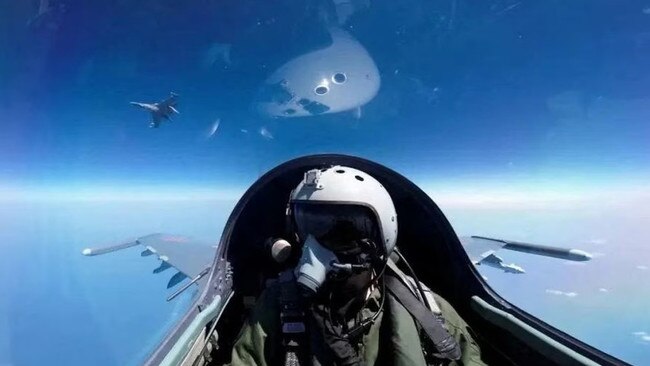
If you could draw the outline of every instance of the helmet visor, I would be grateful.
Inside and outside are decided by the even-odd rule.
[[[292,210],[294,223],[297,233],[301,240],[305,240],[308,235],[312,235],[329,249],[338,252],[350,250],[362,239],[369,239],[379,244],[378,226],[376,216],[372,210],[365,206],[346,204],[298,203],[294,203]]]

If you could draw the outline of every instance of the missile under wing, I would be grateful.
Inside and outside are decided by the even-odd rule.
[[[503,270],[509,273],[525,273],[524,269],[514,264],[507,264],[494,253],[500,249],[510,250],[573,261],[587,261],[592,258],[590,254],[581,250],[540,245],[478,236],[459,237],[471,261],[476,265],[486,265]]]
[[[156,233],[143,236],[136,239],[105,247],[83,249],[82,254],[89,256],[101,255],[130,248],[139,245],[143,247],[142,256],[156,255],[161,261],[160,266],[153,270],[154,275],[160,273],[172,267],[179,271],[168,282],[168,288],[173,287],[186,278],[191,278],[190,282],[168,297],[167,301],[172,299],[195,283],[201,288],[205,282],[203,278],[209,271],[216,252],[216,246],[181,235]],[[506,264],[500,257],[495,254],[499,249],[513,250],[532,254],[552,257],[574,261],[586,261],[592,259],[589,254],[580,250],[546,246],[477,236],[458,237],[473,264],[478,265],[485,265],[503,270],[508,273],[525,273],[524,269],[514,264]]]

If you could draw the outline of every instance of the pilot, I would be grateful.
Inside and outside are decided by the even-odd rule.
[[[335,166],[325,169],[309,170],[291,194],[287,213],[292,234],[300,248],[289,268],[281,273],[277,281],[266,288],[257,301],[248,320],[243,327],[233,347],[231,365],[483,365],[478,347],[467,324],[445,300],[400,270],[396,263],[405,260],[395,248],[397,236],[397,216],[390,194],[376,179],[362,171],[345,166]]]

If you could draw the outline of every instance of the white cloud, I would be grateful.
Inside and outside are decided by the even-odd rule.
[[[637,265],[636,268],[640,270],[647,270],[648,268],[647,266],[643,265]]]
[[[557,295],[562,295],[563,293],[563,291],[550,289],[548,289],[547,288],[546,293]]]
[[[545,292],[549,294],[556,295],[560,296],[560,295],[568,297],[574,297],[578,296],[578,293],[574,292],[565,292],[560,290],[552,289],[546,289],[546,291]]]
[[[274,137],[270,131],[265,127],[261,127],[259,130],[259,134],[264,138],[268,140],[274,139]]]
[[[646,343],[650,343],[650,334],[644,331],[639,331],[631,333],[641,341]]]
[[[607,292],[609,292],[609,290],[605,288],[599,288],[599,289],[598,291],[606,293]]]

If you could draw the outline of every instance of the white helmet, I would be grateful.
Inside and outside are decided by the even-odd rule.
[[[338,220],[343,216],[347,216],[356,228],[362,230],[367,229],[371,226],[377,229],[378,239],[383,242],[386,254],[390,254],[395,246],[397,237],[397,214],[392,200],[386,189],[374,178],[365,172],[349,167],[336,165],[325,169],[314,169],[306,172],[303,179],[291,193],[289,210],[287,214],[292,216],[296,231],[303,241],[308,234],[319,236],[314,231],[331,229],[334,220]],[[369,217],[368,211],[372,212],[373,217]]]

